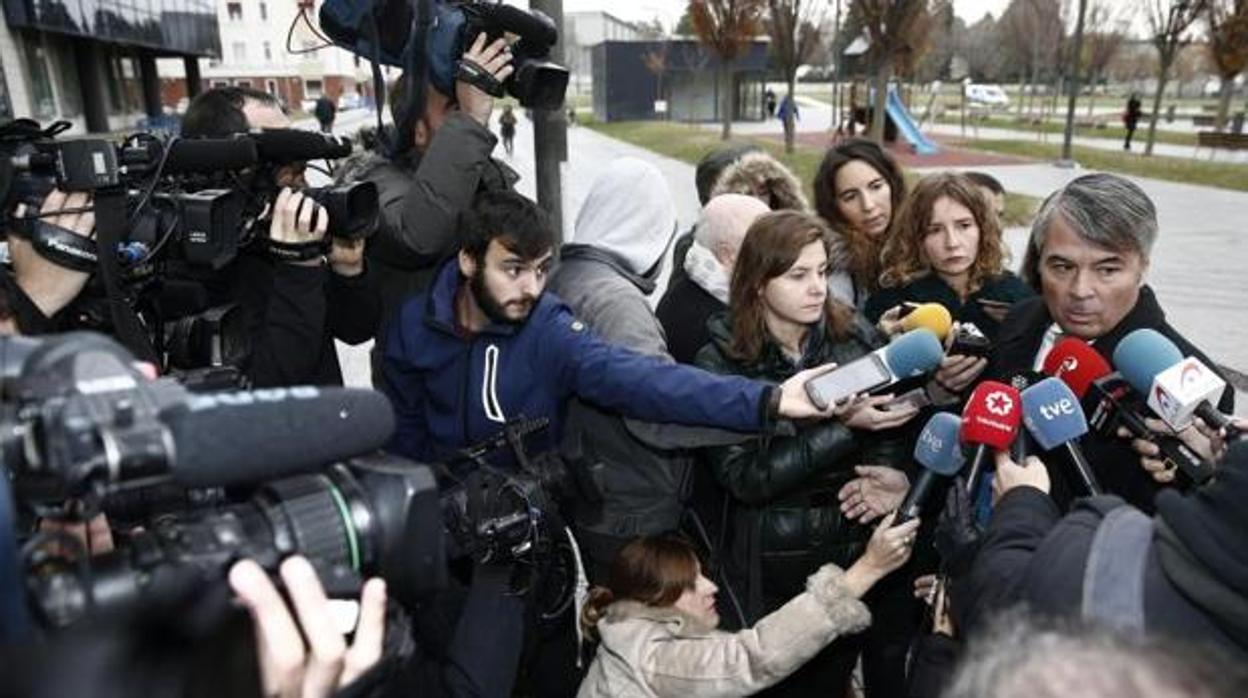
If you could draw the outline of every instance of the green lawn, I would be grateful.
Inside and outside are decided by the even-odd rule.
[[[1038,125],[1020,122],[1013,118],[996,116],[977,121],[981,127],[1018,130],[1034,134],[1042,132],[1061,136],[1064,132],[1064,122],[1045,122]],[[1126,130],[1123,126],[1112,125],[1105,128],[1075,127],[1075,136],[1110,139],[1120,143],[1125,139]],[[1195,146],[1197,142],[1196,134],[1191,132],[1164,131],[1164,124],[1159,123],[1154,142],[1178,145]],[[1134,142],[1142,147],[1147,137],[1147,120],[1141,120],[1140,125],[1135,134]],[[946,113],[938,122],[946,124],[959,124],[959,116]],[[1079,115],[1075,119],[1086,118],[1086,115]],[[972,129],[968,121],[968,132]]]
[[[1248,165],[1195,159],[1158,156],[1145,157],[1138,153],[1129,153],[1075,146],[1073,156],[1082,166],[1088,168],[1182,183],[1187,183],[1248,192]],[[1060,157],[1061,145],[1014,140],[977,140],[965,142],[965,147],[999,153],[1046,160],[1054,160]]]
[[[600,123],[587,118],[581,124],[614,138],[625,141],[663,155],[694,164],[698,163],[706,154],[723,146],[718,131],[682,123],[647,121]],[[793,154],[786,154],[782,143],[770,138],[736,137],[731,143],[753,143],[761,146],[787,165],[803,183],[807,197],[813,202],[812,181],[825,151],[818,148],[799,146]],[[1025,195],[1007,194],[1006,225],[1026,225],[1040,202],[1036,199]]]

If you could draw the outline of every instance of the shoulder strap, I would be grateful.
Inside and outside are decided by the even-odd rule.
[[[1144,573],[1154,529],[1152,520],[1133,507],[1121,506],[1109,512],[1098,527],[1094,536],[1083,580],[1082,617],[1105,623],[1120,630],[1144,630]]]

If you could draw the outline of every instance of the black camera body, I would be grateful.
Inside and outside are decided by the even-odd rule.
[[[558,40],[558,30],[551,18],[537,10],[526,11],[510,5],[475,2],[459,5],[465,20],[459,34],[459,53],[455,55],[456,61],[480,33],[485,33],[489,43],[510,33],[520,37],[511,45],[513,72],[503,83],[506,93],[517,99],[523,107],[550,110],[560,109],[564,103],[569,75],[568,69],[549,61],[550,50]]]

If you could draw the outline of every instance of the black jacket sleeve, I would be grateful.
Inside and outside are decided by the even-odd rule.
[[[1023,599],[1028,568],[1034,554],[1061,516],[1058,507],[1048,495],[1033,487],[1018,487],[1006,493],[997,504],[970,572],[965,579],[953,585],[951,598],[957,626],[968,634],[993,612],[1011,606]]]
[[[380,186],[381,221],[378,233],[369,243],[375,253],[392,265],[416,268],[428,266],[455,251],[459,247],[458,214],[469,208],[480,184],[485,168],[490,166],[490,154],[497,141],[496,137],[467,114],[457,113],[450,116],[438,130],[419,162],[414,179],[397,182],[387,182],[388,186]]]
[[[257,388],[302,384],[317,381],[325,345],[327,312],[326,276],[329,272],[324,266],[308,267],[282,263],[274,263],[256,254],[247,253],[239,256],[236,295],[244,313],[246,331],[251,347],[250,357],[245,372]]]
[[[348,344],[356,345],[374,338],[381,319],[381,299],[366,259],[364,272],[351,278],[330,272],[328,287],[328,324],[333,337]]]
[[[841,460],[854,452],[857,447],[852,431],[837,420],[828,420],[799,430],[795,436],[761,436],[741,444],[707,449],[706,454],[717,480],[737,499],[748,504],[759,504],[787,494],[812,478],[840,464]]]

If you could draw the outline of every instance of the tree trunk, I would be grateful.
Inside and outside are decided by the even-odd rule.
[[[1235,76],[1227,76],[1223,75],[1221,81],[1218,110],[1215,122],[1215,127],[1218,132],[1225,131],[1230,108],[1234,85],[1233,80]]]
[[[723,90],[720,100],[722,124],[721,139],[726,141],[731,138],[731,134],[733,115],[733,105],[731,79],[731,69],[726,63],[722,63],[720,68],[717,82]]]
[[[787,88],[787,97],[790,107],[784,118],[785,151],[790,154],[794,152],[795,146],[795,113],[797,109],[795,99],[795,70],[788,73]]]
[[[1167,80],[1170,64],[1163,55],[1158,78],[1158,84],[1155,92],[1152,111],[1150,118],[1144,155],[1151,156],[1154,148],[1155,134],[1161,105]]]
[[[891,71],[891,59],[887,56],[882,56],[879,60],[874,78],[875,90],[871,128],[870,139],[883,146],[884,139],[886,115],[885,111],[888,83]]]

